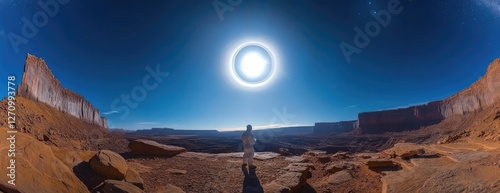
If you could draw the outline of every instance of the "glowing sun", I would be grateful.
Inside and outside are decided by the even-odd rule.
[[[234,50],[231,57],[230,66],[230,72],[234,80],[240,84],[246,87],[259,87],[264,85],[270,81],[275,73],[276,69],[276,64],[275,59],[271,51],[268,47],[261,43],[251,42],[240,45]]]

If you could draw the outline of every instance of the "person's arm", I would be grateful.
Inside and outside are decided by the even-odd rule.
[[[247,139],[249,143],[249,144],[254,145],[256,143],[256,139],[252,136],[254,135],[249,135],[248,134]]]

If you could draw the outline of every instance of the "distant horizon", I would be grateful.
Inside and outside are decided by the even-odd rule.
[[[253,130],[257,131],[261,130],[276,129],[287,128],[306,127],[314,127],[314,123],[313,125],[293,125],[287,126],[283,125],[265,126],[267,125],[261,126],[253,126]],[[162,127],[150,127],[152,128],[135,129],[115,128],[109,128],[107,129],[114,130],[119,130],[134,131],[143,130],[162,129],[166,129],[181,130],[200,131],[207,131],[204,129],[184,129],[180,128]],[[212,131],[224,132],[241,131],[245,131],[246,129],[246,125],[242,126],[244,127],[225,128],[219,129],[213,129]]]

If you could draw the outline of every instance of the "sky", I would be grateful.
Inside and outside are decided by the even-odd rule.
[[[43,58],[56,77],[64,87],[81,94],[107,117],[111,128],[146,129],[153,127],[169,127],[177,129],[213,129],[224,130],[239,129],[251,124],[258,128],[275,126],[312,125],[316,122],[325,122],[357,119],[357,113],[426,103],[430,101],[443,99],[469,86],[484,74],[489,63],[500,56],[500,0],[457,0],[453,1],[421,0],[338,0],[334,1],[264,0],[215,0],[152,1],[107,0],[51,0],[29,1],[0,0],[0,75],[6,83],[8,75],[16,75],[18,85],[22,77],[24,62],[27,52]],[[235,48],[244,43],[257,41],[269,47],[276,60],[276,70],[271,81],[259,88],[247,88],[238,84],[231,77],[228,63]],[[0,84],[1,97],[7,95],[7,84]],[[23,28],[31,22],[35,27],[35,32]]]

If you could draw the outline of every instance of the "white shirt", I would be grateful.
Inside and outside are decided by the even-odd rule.
[[[242,140],[244,144],[244,147],[247,148],[253,148],[253,146],[256,142],[256,140],[253,136],[251,132],[252,131],[245,131],[242,135]]]

